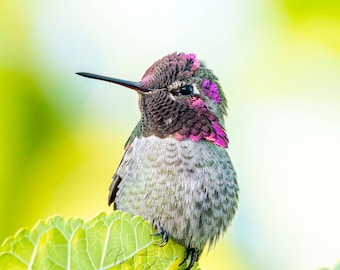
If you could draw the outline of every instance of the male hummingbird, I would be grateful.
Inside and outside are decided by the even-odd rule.
[[[139,83],[87,73],[76,73],[82,76],[111,82],[133,89],[138,93],[141,118],[125,144],[125,153],[110,185],[108,201],[109,205],[114,202],[114,209],[119,209],[134,215],[140,215],[150,222],[158,231],[156,235],[162,235],[161,244],[166,244],[170,235],[176,241],[186,247],[187,252],[183,263],[190,258],[187,269],[191,268],[208,242],[210,248],[226,230],[235,215],[238,203],[238,187],[236,174],[226,149],[229,142],[225,131],[223,118],[227,109],[226,99],[216,76],[202,62],[197,59],[195,54],[173,53],[155,62],[145,73]]]

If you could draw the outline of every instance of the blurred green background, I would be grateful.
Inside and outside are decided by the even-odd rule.
[[[119,1],[84,1],[76,0],[44,1],[2,0],[0,14],[0,232],[0,242],[22,227],[32,227],[37,220],[56,214],[89,218],[101,211],[112,211],[107,205],[108,186],[123,153],[123,145],[139,118],[136,93],[121,87],[76,76],[75,72],[84,71],[138,81],[146,69],[156,60],[169,53],[176,51],[193,52],[211,68],[220,79],[229,101],[228,134],[231,141],[229,151],[238,173],[241,188],[239,212],[236,219],[226,235],[208,255],[203,254],[200,264],[203,269],[315,269],[323,266],[332,267],[340,257],[340,174],[339,170],[340,136],[340,2],[336,0],[309,0],[178,1],[133,0]]]

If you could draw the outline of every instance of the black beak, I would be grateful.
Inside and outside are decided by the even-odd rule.
[[[148,92],[152,91],[152,89],[146,88],[143,87],[140,82],[136,82],[118,79],[104,76],[94,74],[90,73],[83,72],[79,72],[75,74],[77,74],[84,77],[101,80],[110,82],[124,86],[131,89],[136,90],[139,92]]]

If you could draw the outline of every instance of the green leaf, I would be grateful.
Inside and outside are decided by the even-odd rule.
[[[6,239],[0,248],[0,269],[7,269],[130,269],[184,269],[187,262],[183,266],[178,267],[185,255],[185,248],[171,240],[163,248],[156,244],[162,239],[150,235],[156,232],[141,216],[132,217],[128,214],[116,211],[108,215],[102,213],[86,222],[78,218],[65,219],[59,216],[55,216],[43,221],[39,221],[32,230],[22,229],[13,237]],[[198,269],[197,262],[192,269]]]

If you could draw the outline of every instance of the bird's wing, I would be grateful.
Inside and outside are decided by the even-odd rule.
[[[112,178],[112,182],[109,188],[108,204],[110,205],[114,202],[118,188],[120,183],[123,179],[122,176],[119,175],[118,172],[123,160],[124,160],[125,154],[124,155],[120,163],[116,172],[113,176]],[[138,138],[141,134],[141,129],[142,125],[141,121],[139,121],[133,131],[125,144],[124,149],[125,147],[125,153],[129,148],[132,143],[137,136]]]
[[[129,137],[124,146],[125,151],[127,151],[127,150],[130,146],[136,137],[140,137],[142,133],[142,124],[141,119],[137,124]]]
[[[111,203],[113,203],[115,199],[117,191],[118,191],[118,186],[123,179],[122,179],[116,172],[112,178],[112,182],[109,188],[108,204],[111,205]]]

